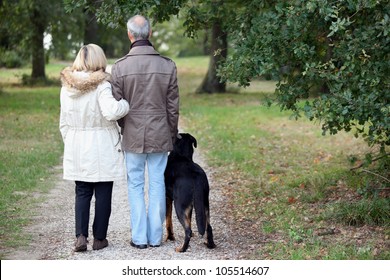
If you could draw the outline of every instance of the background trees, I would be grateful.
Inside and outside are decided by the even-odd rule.
[[[120,1],[116,2],[104,1],[100,9],[95,10],[98,19],[109,24],[116,23],[130,15],[140,12],[148,15],[158,21],[166,20],[171,15],[177,15],[181,9],[185,20],[186,34],[192,36],[207,26],[212,30],[211,61],[208,73],[199,91],[214,92],[224,91],[224,87],[214,73],[219,66],[219,75],[224,81],[237,82],[243,86],[249,85],[252,79],[265,75],[273,77],[279,81],[276,92],[276,102],[284,109],[293,110],[295,118],[305,114],[309,119],[320,121],[324,133],[334,134],[341,130],[353,131],[356,136],[362,136],[371,144],[380,144],[383,148],[390,143],[390,91],[389,70],[390,50],[390,5],[389,1],[367,0],[326,1],[312,0],[307,1],[297,0],[284,1],[278,0],[261,0],[227,1],[209,0],[187,1]],[[221,61],[227,56],[227,33],[231,47],[232,53],[222,65]],[[313,99],[307,99],[313,95],[318,96]],[[73,4],[81,1],[71,0]],[[308,101],[302,103],[302,98]]]
[[[324,133],[334,134],[341,130],[352,131],[358,136],[362,136],[371,144],[379,143],[383,147],[390,144],[390,82],[389,78],[390,68],[390,3],[386,1],[314,1],[293,1],[244,1],[241,9],[236,10],[236,21],[229,25],[229,34],[234,45],[232,54],[219,73],[225,79],[246,86],[251,80],[263,75],[270,75],[279,80],[276,93],[276,102],[284,109],[291,109],[297,118],[303,113],[311,120],[321,121]],[[313,92],[317,97],[302,103],[301,99],[308,99]]]
[[[264,76],[279,80],[274,101],[283,109],[292,110],[295,117],[306,116],[310,119],[321,122],[324,133],[334,134],[341,130],[351,131],[367,140],[368,144],[380,144],[383,150],[390,142],[390,92],[389,88],[390,58],[390,2],[382,0],[347,0],[343,1],[317,0],[241,0],[225,0],[125,1],[65,0],[63,5],[61,1],[35,0],[7,1],[0,1],[1,54],[3,58],[12,51],[23,54],[13,58],[32,56],[32,78],[44,77],[44,62],[43,41],[44,35],[50,33],[53,39],[50,51],[59,56],[64,55],[67,50],[77,50],[81,43],[96,39],[109,56],[119,57],[128,51],[128,41],[124,29],[128,17],[137,13],[145,14],[163,27],[156,35],[156,44],[162,51],[165,44],[178,45],[183,41],[182,33],[202,43],[204,34],[209,34],[210,63],[208,72],[198,92],[225,92],[227,82],[237,83],[242,86],[248,86],[252,80]],[[95,27],[91,32],[83,32],[89,27]],[[183,25],[177,28],[171,23]],[[203,44],[199,44],[198,49],[203,49]],[[90,33],[97,37],[89,38]]]
[[[1,38],[1,55],[5,57],[11,55],[12,57],[7,61],[2,62],[2,64],[10,63],[10,66],[17,66],[31,58],[32,67],[31,80],[45,81],[45,62],[48,57],[45,53],[44,39],[45,35],[51,35],[53,45],[57,51],[61,50],[70,49],[70,44],[80,40],[80,29],[77,25],[81,15],[77,10],[70,16],[65,13],[64,5],[61,1],[37,0],[31,0],[9,1],[5,0],[0,3],[0,24],[2,33]],[[13,65],[12,60],[16,61],[16,65]]]
[[[142,14],[148,16],[156,23],[169,20],[171,16],[178,16],[181,10],[180,16],[184,18],[185,34],[192,38],[197,38],[198,34],[206,29],[211,30],[210,49],[211,57],[208,71],[202,83],[198,88],[197,92],[201,93],[205,92],[209,93],[222,92],[226,92],[226,82],[221,80],[217,75],[217,68],[227,56],[227,36],[224,25],[228,21],[231,5],[225,1],[217,0],[205,0],[189,1],[185,0],[165,1],[155,1],[151,0],[139,1],[111,1],[107,0],[99,1],[92,1],[72,0],[65,0],[70,11],[75,7],[83,7],[96,15],[98,21],[108,26],[117,27],[121,26],[124,28],[127,21],[130,16],[136,14]]]

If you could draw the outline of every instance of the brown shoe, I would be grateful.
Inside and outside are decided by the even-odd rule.
[[[93,250],[99,250],[104,248],[108,246],[108,240],[106,239],[101,240],[95,239],[94,238],[93,247],[92,245]]]
[[[82,235],[79,235],[76,242],[74,251],[76,252],[80,252],[88,250],[87,249],[87,239],[84,235],[80,234]]]

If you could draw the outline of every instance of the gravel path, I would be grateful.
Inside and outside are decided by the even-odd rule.
[[[201,165],[208,175],[210,183],[210,201],[211,223],[217,248],[210,250],[203,244],[204,239],[197,235],[196,223],[193,222],[195,235],[191,240],[189,250],[184,253],[178,253],[174,250],[183,241],[183,230],[176,217],[173,213],[173,223],[176,240],[164,242],[160,248],[149,248],[142,250],[137,249],[130,246],[130,216],[127,195],[126,181],[115,183],[113,192],[112,211],[108,233],[109,247],[98,251],[93,251],[91,247],[93,239],[90,228],[89,244],[87,252],[73,253],[74,235],[74,183],[62,180],[62,168],[58,166],[55,185],[43,203],[35,210],[32,224],[25,229],[32,237],[32,242],[28,247],[12,253],[6,259],[31,260],[40,260],[44,259],[59,260],[123,260],[158,259],[162,260],[173,259],[183,260],[228,259],[243,259],[243,252],[235,234],[231,232],[231,225],[233,224],[222,210],[227,199],[223,194],[222,187],[213,181],[213,173],[207,166],[197,148],[194,155],[194,161]],[[94,208],[91,207],[91,222],[93,218]]]

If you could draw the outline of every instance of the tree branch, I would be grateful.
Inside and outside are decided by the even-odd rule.
[[[364,166],[365,163],[364,162],[355,167],[351,168],[350,167],[350,171],[361,168],[363,166]],[[387,154],[385,154],[379,157],[372,160],[372,162],[374,162],[378,160],[388,156],[389,155],[390,155],[388,152]]]
[[[364,169],[362,169],[362,171],[372,174],[381,178],[388,182],[390,182],[390,180],[385,177],[380,175],[368,170]]]

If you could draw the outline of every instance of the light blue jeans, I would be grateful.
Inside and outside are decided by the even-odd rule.
[[[126,152],[127,177],[128,185],[128,197],[130,209],[132,237],[132,241],[137,245],[160,245],[163,237],[163,225],[165,217],[166,209],[164,174],[167,163],[168,153],[161,153],[139,154]],[[145,193],[144,190],[145,184],[145,165],[148,169],[148,207],[146,211]]]

